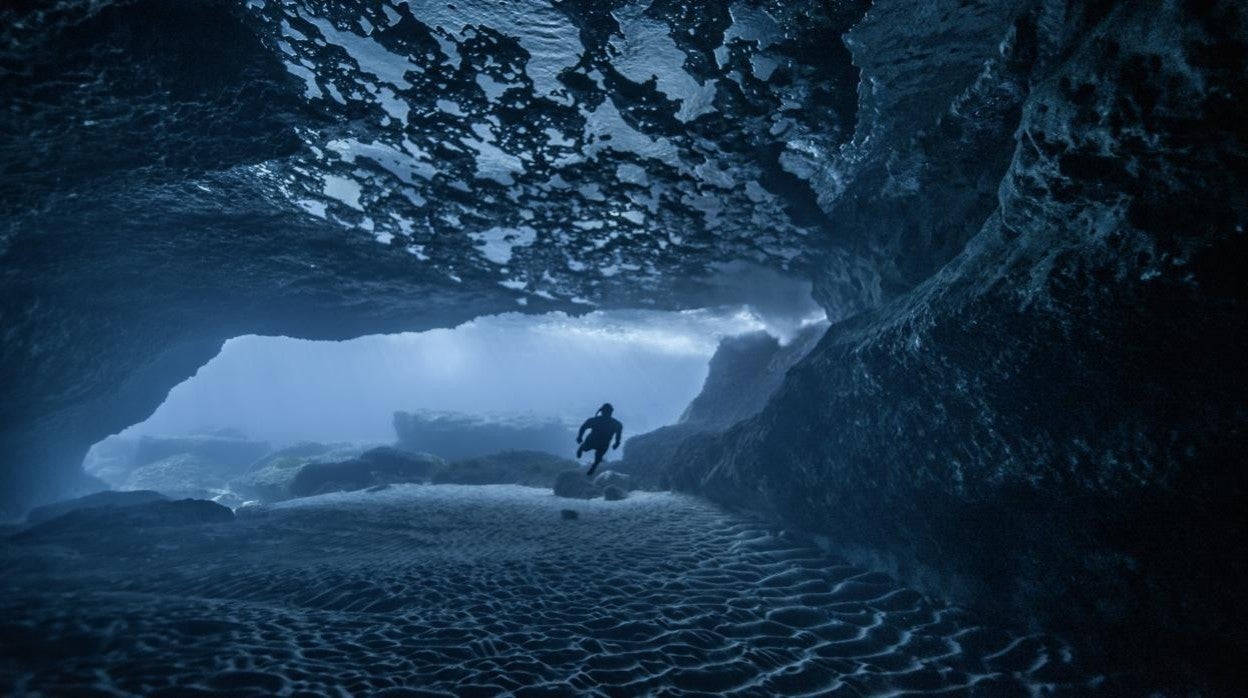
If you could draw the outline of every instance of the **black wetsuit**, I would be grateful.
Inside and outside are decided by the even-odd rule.
[[[599,415],[586,420],[578,432],[578,439],[581,443],[577,451],[578,458],[586,451],[595,451],[595,459],[587,474],[592,474],[603,459],[613,437],[615,448],[619,447],[622,434],[622,423],[607,415]],[[591,433],[582,442],[582,438],[587,430]]]

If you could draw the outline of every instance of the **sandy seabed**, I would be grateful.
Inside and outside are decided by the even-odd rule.
[[[557,499],[547,491],[513,486],[400,485],[373,492],[341,493],[291,501],[221,524],[75,533],[0,543],[0,695],[610,695],[1081,695],[1094,684],[1063,643],[1051,637],[1019,635],[977,624],[972,614],[931,601],[882,574],[863,571],[755,521],[682,495],[636,492],[623,501]],[[565,521],[562,509],[577,509],[580,518]]]

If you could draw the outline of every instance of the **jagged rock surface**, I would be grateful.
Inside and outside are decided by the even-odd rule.
[[[169,499],[163,494],[149,490],[137,490],[133,491],[111,491],[101,492],[34,508],[27,514],[26,524],[36,524],[53,519],[69,512],[81,509],[110,506],[116,507],[127,506],[155,501],[163,501]]]
[[[218,463],[193,454],[177,454],[155,461],[134,469],[123,484],[123,490],[155,490],[176,499],[190,498],[209,499],[224,486],[229,475],[220,473],[222,466]]]
[[[272,453],[253,464],[251,471],[230,481],[229,489],[247,498],[268,502],[282,501],[292,496],[290,488],[292,481],[302,468],[311,463],[332,463],[353,460],[361,455],[363,449],[347,444],[324,444],[309,442],[295,445]]]
[[[763,332],[722,339],[711,361],[703,388],[686,409],[677,423],[629,438],[624,444],[624,460],[614,467],[635,476],[643,487],[665,489],[670,486],[668,473],[673,467],[672,458],[690,436],[707,433],[717,433],[761,411],[783,381],[788,369],[809,352],[826,330],[826,324],[818,323],[802,329],[783,346],[775,337]]]
[[[64,537],[70,537],[94,542],[102,546],[112,545],[114,538],[126,538],[130,529],[157,526],[182,526],[231,522],[235,516],[229,508],[211,501],[196,499],[173,500],[159,500],[115,506],[88,507],[75,509],[21,531],[14,538],[19,541],[39,541]]]
[[[990,78],[1021,57],[1029,70],[1017,116],[974,137],[984,148],[1015,132],[994,205],[982,210],[981,225],[962,254],[927,281],[873,310],[837,324],[788,378],[764,412],[719,436],[688,443],[679,453],[676,486],[772,513],[806,529],[825,532],[836,545],[925,587],[1003,616],[1062,629],[1120,662],[1188,673],[1183,680],[1225,688],[1245,647],[1248,604],[1224,582],[1247,572],[1244,517],[1248,366],[1239,355],[1248,340],[1245,286],[1234,281],[1248,262],[1248,135],[1238,114],[1247,108],[1244,13],[1232,3],[1154,7],[1131,3],[1059,4],[1025,3],[1026,13],[999,28],[1005,55],[982,74]],[[881,193],[836,205],[866,211],[888,204],[901,216],[926,216],[868,166],[853,186]],[[888,156],[897,162],[915,158],[927,172],[950,179],[919,188],[917,195],[963,187],[958,158],[936,158],[919,141]],[[863,52],[886,12],[902,3],[878,3],[856,36]],[[833,304],[840,279],[822,283],[824,303]],[[955,99],[946,116],[966,121],[966,104]],[[922,37],[931,29],[918,23],[905,26]],[[972,93],[986,93],[982,75]]]
[[[390,447],[378,447],[365,452],[355,459],[332,463],[309,463],[299,468],[290,481],[288,491],[291,496],[300,497],[330,492],[359,490],[381,485],[396,483],[425,482],[431,473],[444,466],[444,460],[431,454],[413,453]]]

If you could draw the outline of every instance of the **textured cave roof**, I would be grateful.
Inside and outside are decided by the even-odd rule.
[[[63,225],[185,227],[188,217],[234,219],[242,229],[255,219],[317,235],[346,235],[408,253],[421,284],[469,281],[500,286],[520,303],[681,305],[684,282],[713,275],[722,262],[741,261],[800,274],[811,242],[829,225],[808,180],[854,130],[858,80],[839,37],[862,12],[860,3],[576,2],[539,3],[474,0],[467,2],[250,2],[232,9],[213,3],[79,2],[3,12],[0,86],[11,106],[0,116],[0,154],[7,241],[34,228]]]

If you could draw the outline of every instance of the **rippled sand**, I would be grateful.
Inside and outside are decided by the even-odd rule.
[[[519,486],[408,486],[295,500],[228,524],[87,534],[0,544],[0,694],[64,694],[93,687],[105,695],[496,695],[888,695],[942,691],[980,695],[1083,694],[1090,685],[1063,644],[1049,637],[1016,635],[976,625],[969,613],[940,606],[882,575],[857,569],[752,521],[679,494],[633,493],[628,501],[571,501]],[[560,518],[564,508],[578,509],[578,520]]]

